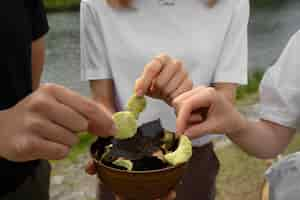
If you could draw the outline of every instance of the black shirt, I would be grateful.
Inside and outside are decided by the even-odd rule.
[[[6,109],[12,107],[19,101],[28,95],[32,92],[31,61],[31,46],[32,42],[47,33],[48,29],[49,29],[46,16],[43,5],[42,0],[9,0],[7,1],[2,1],[0,11],[0,22],[1,26],[0,37],[0,42],[1,46],[0,51],[0,89],[1,93],[0,104],[0,110]],[[39,161],[36,161],[24,163],[16,163],[1,159],[0,162],[0,196],[6,193],[15,191],[18,186],[23,183],[26,178],[32,174],[35,167]]]

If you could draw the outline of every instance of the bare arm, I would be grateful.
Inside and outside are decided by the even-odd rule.
[[[98,103],[102,105],[112,113],[116,112],[115,100],[114,89],[113,80],[112,80],[106,79],[108,80],[96,80],[90,81],[90,86],[92,94],[93,99]]]
[[[249,121],[246,126],[248,128],[243,128],[242,137],[235,137],[236,133],[231,137],[229,136],[235,143],[239,145],[247,152],[261,158],[272,158],[281,153],[288,144],[292,138],[294,130],[265,120],[261,120],[257,122]],[[216,83],[214,86],[216,91],[224,95],[226,99],[234,105],[236,92],[237,84],[220,83]]]
[[[42,37],[32,42],[32,84],[33,90],[35,90],[39,87],[42,73],[45,60],[45,42],[44,37]]]
[[[250,154],[263,159],[274,158],[279,154],[283,152],[289,143],[292,139],[295,132],[295,130],[291,128],[285,127],[275,123],[269,121],[261,120],[256,122],[250,121],[246,121],[246,123],[244,118],[243,123],[236,123],[237,127],[241,126],[242,128],[236,132],[229,133],[228,135],[234,143],[238,145],[245,151]]]
[[[214,88],[199,87],[177,98],[174,102],[178,111],[177,124],[177,132],[185,132],[189,137],[194,138],[200,137],[208,133],[225,133],[233,142],[237,144],[245,151],[250,154],[260,158],[273,158],[284,150],[292,138],[295,131],[294,129],[282,126],[268,121],[262,120],[254,122],[248,120],[238,112],[232,103],[228,101],[226,97],[222,95]],[[190,125],[188,124],[188,120],[194,111],[202,108],[208,108],[207,118],[201,123]],[[190,97],[184,98],[184,95]]]

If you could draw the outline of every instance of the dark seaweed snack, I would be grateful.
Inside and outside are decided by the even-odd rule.
[[[112,137],[104,138],[98,137],[97,139],[92,145],[90,149],[91,149],[91,154],[95,156],[94,157],[98,160],[101,160],[101,158],[103,154],[105,151],[106,147],[112,143],[112,139],[113,139]]]
[[[130,160],[137,160],[141,159],[146,156],[152,156],[153,153],[159,150],[162,144],[162,139],[164,135],[164,131],[161,125],[160,120],[157,120],[147,123],[146,123],[139,127],[135,136],[129,139],[123,140],[112,139],[112,143],[113,145],[111,151],[109,152],[109,156],[112,160],[120,158],[124,158]]]
[[[142,171],[162,169],[168,166],[175,166],[187,162],[191,155],[191,144],[189,140],[186,136],[182,135],[179,140],[174,133],[164,130],[159,119],[144,124],[139,127],[136,133],[133,137],[126,139],[117,139],[114,137],[104,138],[100,138],[91,146],[91,152],[95,159],[107,166],[122,170],[133,171]]]
[[[141,134],[141,136],[147,138],[148,140],[157,141],[161,139],[164,135],[164,130],[161,124],[161,122],[159,119],[148,123],[146,123],[142,125],[138,128],[139,134]]]
[[[148,157],[148,156],[138,160],[134,161],[133,164],[133,170],[136,171],[142,171],[155,170],[164,168],[168,166],[168,164],[159,159],[155,157]]]

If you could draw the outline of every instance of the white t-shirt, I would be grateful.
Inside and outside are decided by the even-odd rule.
[[[163,4],[158,0],[135,0],[132,9],[117,10],[110,7],[102,0],[82,0],[81,5],[81,74],[83,80],[114,79],[118,109],[122,109],[133,91],[135,81],[143,71],[144,65],[150,61],[153,57],[163,52],[183,61],[195,85],[209,85],[212,83],[221,82],[247,84],[247,63],[248,59],[247,40],[247,28],[249,16],[249,0],[220,0],[214,8],[208,8],[205,0],[176,0],[174,4]],[[149,99],[148,108],[141,116],[140,122],[161,118],[164,127],[171,130],[175,130],[175,119],[174,110],[162,102],[157,100]],[[197,145],[202,145],[212,139],[209,135],[193,142]]]
[[[274,164],[266,171],[266,175],[267,179],[268,179],[270,192],[269,191],[270,198],[268,199],[273,200],[299,200],[300,194],[300,152],[296,152],[296,153],[291,154],[283,158]]]
[[[298,31],[291,39],[284,50],[282,54],[276,63],[266,73],[262,81],[260,90],[261,106],[261,118],[267,120],[274,122],[287,127],[294,128],[299,128],[300,124],[300,56],[300,31]]]

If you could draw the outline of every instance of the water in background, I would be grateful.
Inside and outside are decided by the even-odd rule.
[[[268,8],[256,9],[252,10],[252,15],[249,26],[249,69],[252,70],[259,68],[265,69],[269,66],[277,59],[288,40],[290,36],[300,28],[300,0],[286,0],[280,5],[275,5]],[[80,81],[80,60],[79,37],[79,12],[71,12],[69,13],[61,13],[49,14],[49,21],[51,29],[47,37],[47,57],[45,69],[43,76],[43,81],[59,83],[77,91],[84,95],[89,95],[89,89],[88,84]]]
[[[250,20],[249,29],[249,64],[250,70],[257,68],[265,69],[275,62],[278,57],[288,41],[291,35],[300,29],[300,0],[276,0],[280,3],[269,8],[252,9],[252,15]]]

